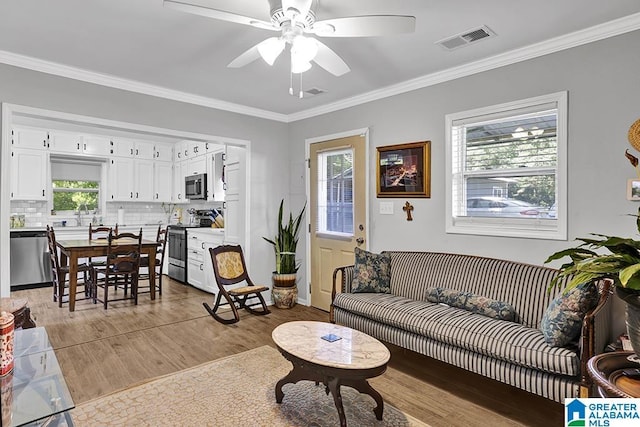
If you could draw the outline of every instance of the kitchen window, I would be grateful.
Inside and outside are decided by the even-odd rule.
[[[53,158],[51,160],[52,191],[53,199],[51,208],[58,213],[71,213],[80,211],[93,212],[100,210],[101,202],[102,162],[86,161],[76,161],[71,159]]]
[[[567,94],[563,92],[555,94],[452,114],[446,115],[447,137],[447,232],[452,233],[555,239],[566,240],[566,136]]]
[[[53,209],[56,211],[76,211],[80,210],[95,211],[99,208],[99,199],[100,183],[96,181],[82,181],[60,180],[52,180],[53,202]]]

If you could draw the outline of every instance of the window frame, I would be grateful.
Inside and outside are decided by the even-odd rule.
[[[445,117],[446,156],[446,233],[557,240],[567,240],[567,133],[568,93],[564,91],[551,94],[448,114]],[[455,158],[454,153],[457,142],[454,136],[454,129],[459,122],[485,121],[491,118],[509,117],[524,110],[541,111],[547,110],[550,104],[554,104],[557,110],[556,163],[555,167],[557,215],[555,219],[531,219],[500,217],[454,217],[455,205],[459,200],[453,195],[457,188],[455,180],[461,169],[461,165],[454,165]],[[459,197],[465,198],[466,194],[463,188]]]

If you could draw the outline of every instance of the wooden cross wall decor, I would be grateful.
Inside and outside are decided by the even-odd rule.
[[[412,212],[414,209],[414,207],[407,201],[403,207],[402,209],[406,212],[407,216],[407,221],[411,221],[413,220],[411,211]]]

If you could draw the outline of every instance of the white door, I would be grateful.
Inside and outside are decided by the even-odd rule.
[[[110,138],[105,137],[93,136],[84,136],[83,141],[83,153],[96,156],[107,156],[110,154],[111,146],[111,142]]]
[[[53,131],[49,133],[49,143],[51,152],[62,153],[82,153],[83,142],[83,136],[79,134],[60,131]]]
[[[310,244],[311,305],[320,309],[328,311],[331,303],[332,277],[335,268],[354,264],[354,247],[367,248],[366,198],[367,187],[366,178],[366,135],[358,135],[310,144],[309,150],[310,156],[310,221],[311,225]]]
[[[22,128],[14,128],[12,131],[12,143],[15,148],[47,149],[49,144],[47,131],[38,129]]]
[[[107,201],[130,201],[134,200],[134,181],[135,177],[134,172],[134,159],[130,158],[112,158],[109,163],[108,176],[108,189],[110,193]]]

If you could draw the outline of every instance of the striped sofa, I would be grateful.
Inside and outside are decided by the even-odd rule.
[[[539,328],[544,311],[559,291],[547,292],[548,284],[558,271],[553,269],[504,260],[457,254],[391,251],[391,293],[350,293],[355,266],[342,267],[335,270],[333,278],[333,291],[330,318],[332,322],[351,327],[384,341],[494,379],[561,403],[568,397],[585,396],[590,387],[586,366],[589,358],[601,352],[609,341],[610,293],[608,282],[599,285],[600,297],[598,305],[585,316],[578,348],[553,347],[545,343],[543,335]],[[463,291],[510,303],[516,310],[516,322],[498,320],[468,311],[425,301],[425,291],[433,287],[441,287]]]

